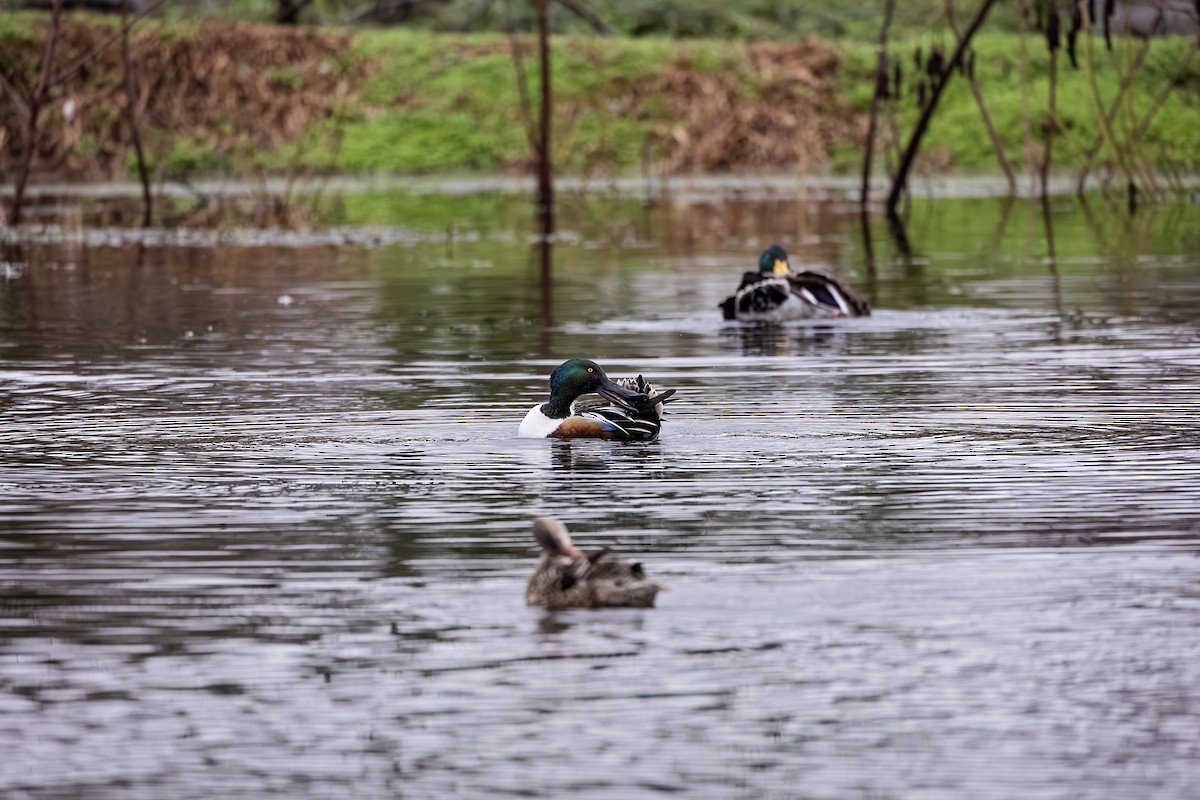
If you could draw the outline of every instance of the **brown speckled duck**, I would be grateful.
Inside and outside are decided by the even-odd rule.
[[[572,544],[566,525],[554,517],[536,517],[533,524],[534,535],[542,548],[541,559],[526,588],[527,605],[552,608],[652,607],[657,594],[663,587],[648,580],[640,563],[631,563],[622,559],[608,557],[608,547],[586,555]]]

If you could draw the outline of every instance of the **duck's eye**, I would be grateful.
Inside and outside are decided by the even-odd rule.
[[[594,369],[592,368],[588,368],[587,371],[589,373],[593,373],[594,371]]]

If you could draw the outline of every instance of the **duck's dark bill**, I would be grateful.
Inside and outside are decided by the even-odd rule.
[[[647,398],[644,394],[625,388],[611,381],[606,380],[596,391],[601,396],[607,400],[625,408],[636,411],[638,407],[637,401],[643,401]]]

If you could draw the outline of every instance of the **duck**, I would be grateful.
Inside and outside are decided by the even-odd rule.
[[[533,520],[533,535],[542,548],[540,560],[527,584],[525,596],[527,605],[551,608],[653,607],[658,592],[665,588],[648,579],[641,564],[610,556],[608,546],[586,555],[573,544],[566,525],[555,517],[543,516]]]
[[[559,439],[592,438],[628,441],[650,441],[659,437],[665,405],[675,393],[674,388],[659,393],[641,376],[612,380],[596,362],[582,358],[572,358],[562,363],[550,376],[550,396],[549,401],[533,406],[520,424],[518,436],[522,438],[554,438]]]
[[[782,322],[795,320],[866,316],[870,314],[869,304],[838,278],[816,270],[791,271],[786,250],[778,244],[773,244],[761,253],[758,272],[746,272],[736,292],[719,304],[725,320],[760,322]]]

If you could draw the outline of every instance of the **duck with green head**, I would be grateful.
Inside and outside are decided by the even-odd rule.
[[[521,423],[518,434],[521,438],[594,438],[620,440],[651,440],[657,438],[660,432],[664,403],[676,393],[673,389],[658,393],[640,375],[635,379],[610,379],[599,365],[588,359],[572,358],[556,368],[550,378],[550,397],[548,401],[534,406]]]
[[[781,322],[795,320],[861,316],[870,315],[869,304],[838,278],[816,270],[791,271],[786,251],[779,244],[773,244],[761,253],[758,272],[746,272],[735,294],[727,298],[720,304],[724,319],[755,322]]]

